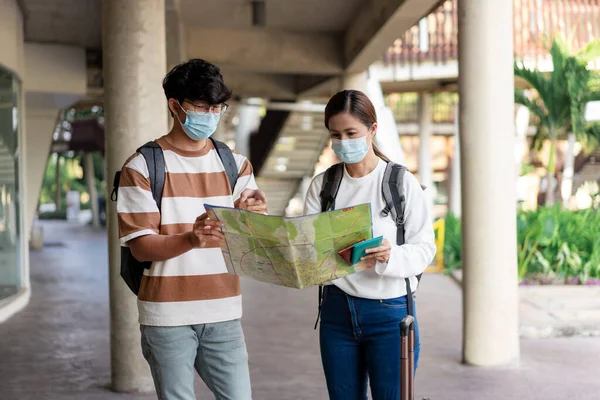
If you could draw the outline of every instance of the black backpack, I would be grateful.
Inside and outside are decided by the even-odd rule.
[[[385,170],[382,187],[383,195],[386,206],[381,212],[382,217],[390,215],[397,225],[396,244],[401,245],[405,243],[404,216],[406,201],[406,197],[404,191],[404,175],[407,170],[405,166],[391,162],[388,162]],[[331,211],[335,209],[335,200],[340,187],[344,172],[344,164],[340,163],[332,166],[326,171],[323,177],[323,183],[322,190],[320,194],[322,212]],[[413,315],[412,292],[409,278],[405,278],[408,302],[407,303],[408,314]],[[322,301],[322,288],[320,285],[319,290],[319,309]],[[421,280],[422,274],[416,276],[419,282]],[[425,186],[421,185],[422,189],[425,190]]]
[[[154,141],[150,141],[136,150],[144,157],[148,167],[150,186],[152,191],[153,197],[160,213],[162,196],[165,180],[165,162],[162,148]],[[121,246],[121,257],[120,272],[121,276],[127,285],[134,294],[138,295],[144,270],[151,267],[152,262],[142,262],[137,260],[133,255],[129,247]],[[210,138],[223,165],[231,186],[232,194],[238,178],[238,170],[236,162],[231,149],[225,144]],[[111,198],[112,201],[117,201],[121,170],[115,173]]]

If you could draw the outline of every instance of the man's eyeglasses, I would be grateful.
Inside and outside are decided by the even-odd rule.
[[[192,102],[188,100],[184,100],[184,103],[187,103],[193,106],[193,110],[188,110],[200,114],[198,115],[203,115],[211,113],[222,115],[225,113],[228,108],[228,104],[224,103],[214,105],[202,104],[197,104]]]

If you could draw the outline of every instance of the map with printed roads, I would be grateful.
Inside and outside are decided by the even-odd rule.
[[[363,240],[372,238],[372,220],[370,204],[365,204],[346,209],[306,216],[290,218],[258,214],[239,209],[205,205],[209,217],[225,223],[222,229],[226,240],[226,245],[222,250],[229,273],[263,282],[300,289],[325,283],[368,268],[373,262],[366,261],[350,266],[337,254],[338,251]]]

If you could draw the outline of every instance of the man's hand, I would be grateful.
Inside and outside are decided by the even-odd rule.
[[[361,258],[361,261],[374,259],[377,261],[386,263],[389,261],[391,253],[391,247],[390,243],[387,239],[383,239],[381,246],[374,248],[368,249],[366,250],[367,256]]]
[[[267,210],[267,202],[265,193],[259,190],[246,189],[241,193],[238,207],[249,211],[257,213],[266,214]]]
[[[223,241],[224,239],[224,235],[220,229],[223,225],[221,222],[209,219],[208,215],[205,213],[196,218],[192,231],[188,232],[188,238],[193,248],[203,248],[210,247]]]

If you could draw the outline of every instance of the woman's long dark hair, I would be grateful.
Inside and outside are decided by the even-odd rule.
[[[334,95],[327,104],[325,110],[325,127],[329,130],[329,122],[331,117],[341,113],[347,113],[359,119],[369,130],[373,124],[377,122],[377,115],[374,106],[370,100],[363,92],[355,90],[343,90]],[[391,161],[373,144],[372,144],[375,155],[387,162]]]

